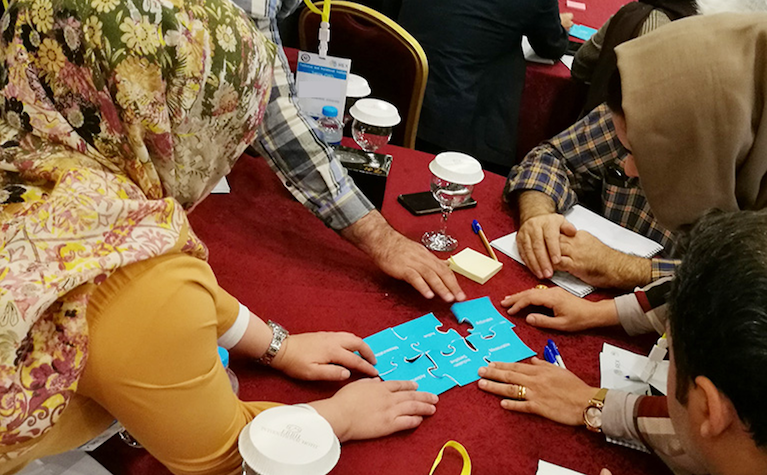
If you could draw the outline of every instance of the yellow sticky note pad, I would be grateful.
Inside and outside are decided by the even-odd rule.
[[[478,283],[483,284],[501,270],[503,263],[494,260],[489,257],[470,248],[466,248],[448,259],[450,269]]]

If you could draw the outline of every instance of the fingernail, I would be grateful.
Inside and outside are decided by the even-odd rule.
[[[342,379],[346,379],[350,377],[351,375],[350,371],[348,369],[344,369],[341,374],[342,378]]]
[[[466,296],[464,292],[460,292],[457,297],[458,300],[461,301],[465,300],[466,298]]]
[[[547,269],[546,270],[544,274],[546,278],[548,278],[552,277],[553,274],[551,270]]]
[[[486,372],[487,371],[485,367],[481,367],[480,369],[479,367],[478,374],[483,377]]]
[[[451,302],[455,300],[455,296],[451,293],[448,293],[445,298],[445,299],[447,302]]]
[[[529,324],[534,325],[536,322],[536,320],[534,316],[530,315],[529,314],[526,318],[526,322]]]
[[[432,400],[434,404],[435,404],[439,402],[439,397],[436,395],[432,395]]]
[[[434,293],[430,291],[426,293],[426,298],[429,299],[433,298],[434,297]]]
[[[497,365],[493,362],[489,363],[488,367],[494,368]]]
[[[486,388],[487,384],[488,383],[484,380],[480,380],[478,384],[480,388]]]

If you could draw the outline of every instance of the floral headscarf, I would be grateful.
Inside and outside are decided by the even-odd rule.
[[[185,211],[204,197],[254,138],[270,93],[274,46],[259,33],[248,17],[228,0],[19,0],[11,4],[0,22],[0,242],[0,445],[12,445],[34,440],[54,424],[73,395],[87,359],[88,338],[85,317],[88,300],[95,286],[119,267],[171,252],[185,252],[204,259],[207,251],[190,230]]]

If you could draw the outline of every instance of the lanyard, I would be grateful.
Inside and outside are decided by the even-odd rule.
[[[471,475],[471,461],[468,453],[464,446],[458,442],[452,440],[445,443],[445,444],[439,452],[430,471],[429,475],[432,475],[441,461],[446,448],[451,447],[458,451],[461,455],[463,460],[463,466],[460,475]]]

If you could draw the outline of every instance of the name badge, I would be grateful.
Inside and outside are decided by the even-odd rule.
[[[337,108],[341,117],[344,110],[347,80],[351,65],[351,60],[329,56],[323,59],[318,54],[300,51],[297,65],[296,80],[299,104],[303,110],[313,117],[320,117],[322,113],[322,108],[329,105]]]

